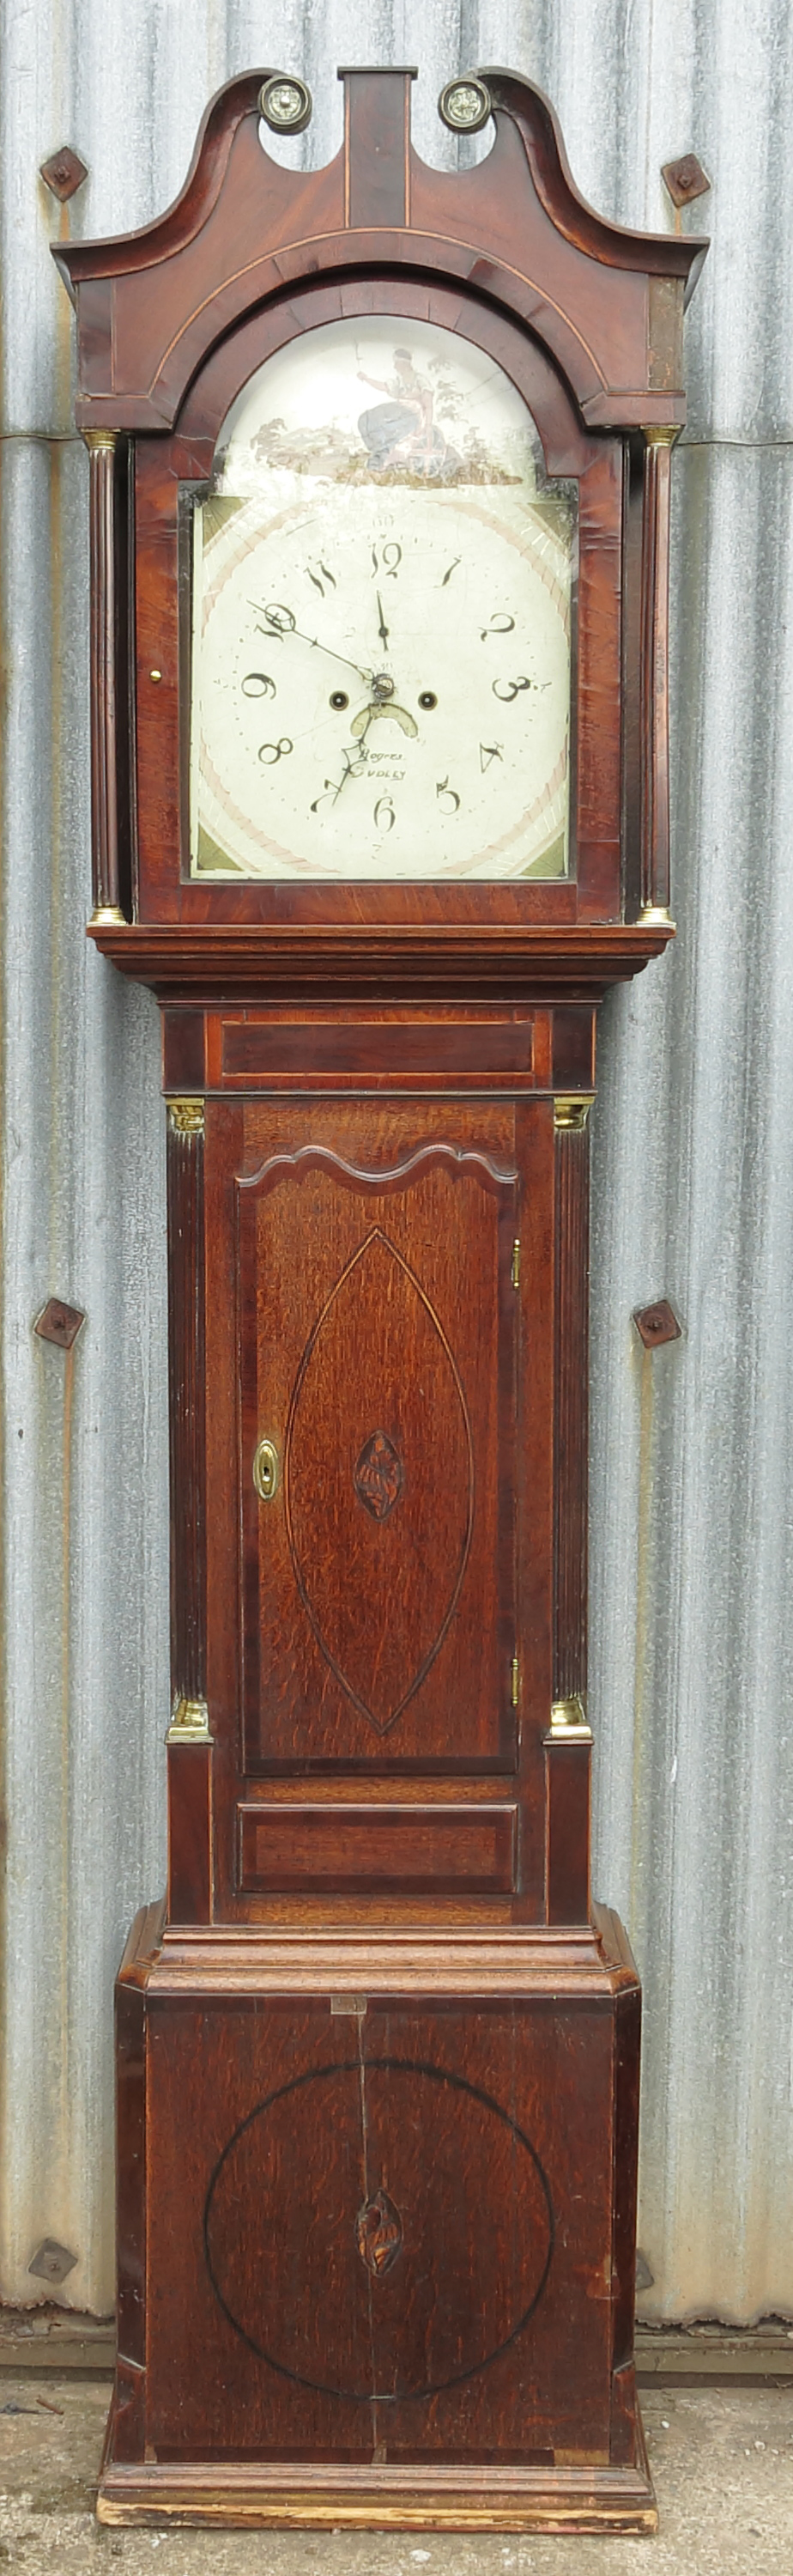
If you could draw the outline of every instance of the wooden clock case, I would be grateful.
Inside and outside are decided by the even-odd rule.
[[[496,142],[481,166],[453,177],[426,167],[410,148],[410,72],[345,72],[345,141],[336,161],[307,176],[278,167],[262,146],[259,71],[230,83],[211,104],[184,191],[165,217],[137,235],[56,251],[78,310],[80,425],[91,464],[94,940],[120,970],[153,986],[161,1006],[168,1127],[173,1653],[167,1898],[135,1921],[118,1980],[118,2365],[99,2504],[101,2518],[647,2531],[655,2522],[632,2361],[640,1991],[622,1927],[590,1898],[586,1619],[587,1211],[596,1004],[669,939],[666,652],[669,453],[684,414],[680,359],[683,290],[705,245],[629,234],[601,221],[575,192],[548,102],[516,75],[488,72]],[[529,400],[552,473],[579,478],[574,870],[565,881],[462,884],[191,883],[185,850],[186,608],[179,491],[205,483],[228,404],[269,352],[318,321],[368,312],[441,321],[489,350]],[[251,1464],[262,1434],[273,1436],[275,1491],[256,1493]]]

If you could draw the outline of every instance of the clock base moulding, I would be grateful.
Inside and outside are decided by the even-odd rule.
[[[480,2531],[650,2536],[659,2528],[641,2424],[637,2423],[635,2467],[564,2464],[553,2470],[484,2469],[478,2472],[403,2470],[400,2476],[386,2468],[325,2470],[302,2464],[299,2486],[291,2465],[272,2468],[192,2463],[177,2473],[165,2463],[128,2468],[112,2462],[113,2418],[97,2505],[98,2521],[115,2527],[164,2521],[230,2527]]]

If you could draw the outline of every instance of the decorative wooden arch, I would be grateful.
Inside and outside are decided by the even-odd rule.
[[[92,453],[94,938],[120,968],[163,991],[204,989],[213,975],[240,990],[262,974],[262,932],[267,931],[269,979],[280,992],[309,972],[329,989],[348,968],[357,989],[404,988],[418,973],[435,987],[497,992],[519,975],[521,995],[566,989],[571,972],[594,999],[614,978],[634,974],[670,937],[666,654],[670,448],[684,417],[681,359],[683,301],[708,245],[689,239],[638,235],[602,221],[573,187],[554,113],[542,93],[514,73],[487,72],[496,141],[481,165],[456,175],[430,169],[410,142],[410,70],[345,70],[344,146],[327,167],[302,175],[275,163],[262,142],[261,71],[231,81],[210,104],[184,188],[169,210],[143,230],[105,242],[52,246],[77,308],[79,390],[75,414]],[[466,901],[445,891],[435,941],[406,896],[337,899],[280,905],[263,887],[162,889],[170,861],[147,873],[145,827],[137,872],[134,812],[136,618],[125,611],[132,571],[123,478],[124,448],[132,441],[149,464],[164,440],[183,476],[201,471],[190,445],[194,389],[253,324],[295,297],[295,323],[308,286],[328,289],[330,311],[365,296],[367,277],[383,292],[459,296],[461,313],[517,325],[555,371],[587,440],[620,434],[630,455],[618,528],[602,523],[604,577],[618,584],[627,711],[619,740],[617,676],[600,728],[612,746],[608,812],[595,817],[594,842],[622,854],[584,869],[579,890],[524,887],[520,903],[490,887]],[[171,773],[185,718],[176,679],[160,693],[161,767]],[[179,844],[178,798],[164,796],[168,845]],[[138,631],[147,630],[139,583]]]
[[[466,174],[433,170],[414,152],[410,138],[410,70],[344,70],[345,126],[343,149],[327,167],[304,175],[282,168],[261,144],[259,98],[266,72],[251,72],[223,87],[206,112],[185,186],[169,210],[148,227],[106,242],[52,247],[77,306],[79,362],[78,424],[83,431],[172,429],[193,374],[226,331],[252,308],[308,274],[404,266],[472,289],[511,311],[544,343],[564,372],[589,427],[680,427],[684,421],[681,333],[684,293],[693,283],[708,244],[690,238],[642,235],[603,221],[574,188],[554,111],[540,90],[514,73],[487,71],[495,124],[495,143],[486,160]]]

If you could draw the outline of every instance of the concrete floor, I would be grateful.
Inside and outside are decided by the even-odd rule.
[[[656,2539],[527,2538],[319,2533],[312,2535],[181,2530],[116,2532],[99,2528],[93,2517],[93,2498],[109,2394],[109,2380],[24,2374],[0,2377],[0,2566],[18,2567],[27,2576],[112,2576],[148,2576],[156,2566],[164,2576],[298,2576],[564,2576],[612,2576],[624,2565],[629,2576],[695,2576],[793,2576],[793,2390],[766,2386],[646,2390],[642,2408],[662,2521]]]

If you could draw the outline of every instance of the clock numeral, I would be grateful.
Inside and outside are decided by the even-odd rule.
[[[436,783],[436,796],[442,811],[448,814],[454,814],[459,811],[461,801],[459,796],[450,786],[448,775],[443,781]]]
[[[282,639],[285,634],[294,631],[296,624],[295,616],[288,607],[281,603],[273,603],[262,607],[260,603],[250,602],[249,605],[254,608],[257,618],[264,618],[265,624],[257,628],[257,632],[266,632]]]
[[[275,684],[270,676],[259,672],[250,672],[241,681],[241,687],[243,694],[252,699],[259,699],[263,697],[273,696],[277,693]]]
[[[480,763],[480,769],[483,775],[494,759],[502,760],[503,754],[503,747],[498,744],[484,744],[480,741],[479,747]]]
[[[330,584],[333,588],[337,587],[335,578],[320,558],[317,572],[313,571],[310,565],[306,566],[309,579],[318,590],[324,599],[325,593],[325,583]]]
[[[492,693],[502,702],[507,703],[513,701],[520,692],[529,690],[533,685],[532,681],[524,676],[520,676],[503,687],[499,682],[492,683]]]
[[[396,578],[402,559],[402,547],[397,541],[387,541],[381,547],[383,568],[387,577]],[[373,578],[377,576],[379,569],[378,557],[376,548],[372,547]]]
[[[439,586],[444,587],[448,585],[454,571],[463,559],[459,557],[453,560],[444,576],[442,581]]]
[[[284,757],[292,753],[294,746],[292,740],[286,737],[282,737],[276,742],[264,743],[259,749],[258,756],[259,761],[265,765],[274,765]]]
[[[480,631],[480,640],[484,641],[488,640],[493,636],[500,636],[514,631],[515,623],[514,618],[506,612],[498,612],[493,615],[485,629]]]
[[[374,820],[377,830],[381,832],[390,831],[396,820],[395,811],[389,794],[379,798],[374,808]]]

